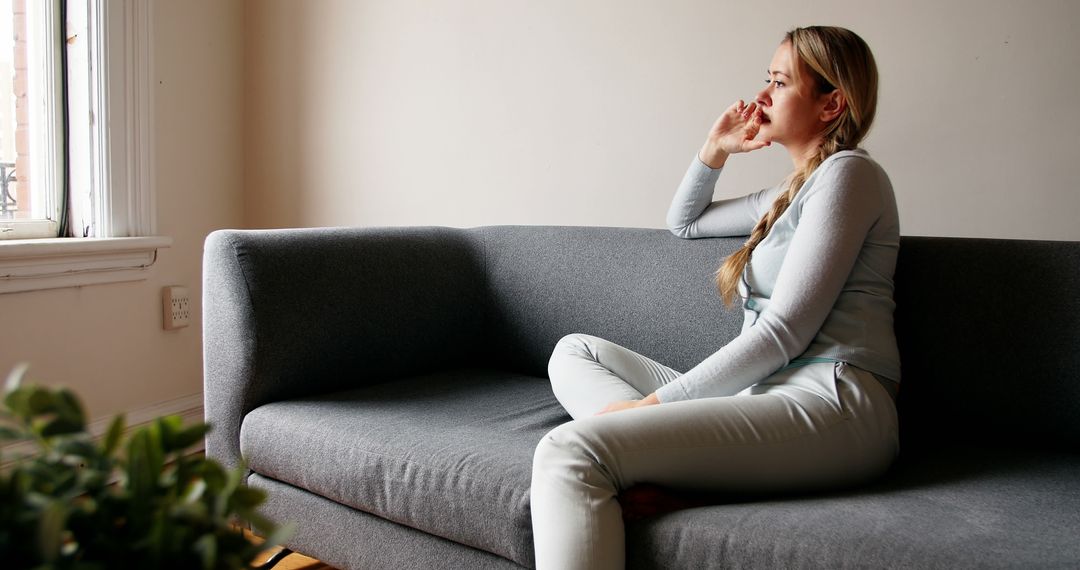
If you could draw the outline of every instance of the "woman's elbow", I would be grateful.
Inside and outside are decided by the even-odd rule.
[[[689,239],[694,237],[693,232],[693,223],[685,223],[680,220],[678,221],[669,219],[667,222],[667,227],[670,232],[677,237],[684,239]]]

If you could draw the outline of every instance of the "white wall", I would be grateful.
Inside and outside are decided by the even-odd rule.
[[[147,281],[141,282],[0,295],[0,374],[5,374],[19,361],[31,363],[31,377],[45,383],[65,384],[79,391],[94,418],[148,407],[201,392],[201,253],[204,236],[214,228],[239,226],[242,221],[242,3],[238,0],[155,1],[156,111],[156,174],[159,232],[174,239],[173,247],[163,250]],[[175,284],[188,286],[195,302],[192,326],[176,331],[162,331],[160,288]]]
[[[783,32],[796,25],[827,23],[851,27],[875,50],[883,80],[877,125],[865,145],[889,170],[898,194],[904,234],[1080,240],[1080,197],[1073,179],[1080,154],[1080,110],[1074,102],[1080,86],[1079,2],[1068,0],[972,0],[930,1],[841,0],[752,2],[603,0],[460,0],[455,2],[346,0],[246,0],[246,71],[245,220],[252,226],[566,224],[661,227],[670,196],[716,115],[733,100],[754,95]],[[723,193],[748,192],[777,182],[791,166],[784,150],[774,148],[733,161],[720,186]]]

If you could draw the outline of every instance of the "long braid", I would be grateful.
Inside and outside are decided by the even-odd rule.
[[[865,43],[852,32],[838,28],[824,27],[793,29],[784,40],[791,42],[801,62],[809,68],[820,92],[825,93],[840,88],[847,98],[847,109],[822,132],[823,141],[816,153],[804,166],[790,176],[786,190],[775,199],[769,211],[758,221],[744,245],[726,258],[715,274],[718,290],[725,304],[731,307],[738,296],[738,287],[743,273],[756,247],[768,234],[775,223],[787,209],[810,175],[831,155],[842,150],[854,149],[867,133],[875,115],[877,91],[877,72],[873,57]]]
[[[774,201],[769,211],[757,222],[748,239],[741,248],[729,256],[717,271],[715,276],[718,289],[725,305],[731,306],[738,294],[738,282],[757,245],[767,236],[775,223],[788,208],[805,182],[817,167],[827,158],[839,150],[839,145],[833,138],[819,146],[818,151],[803,168],[791,175],[786,191],[782,192]]]

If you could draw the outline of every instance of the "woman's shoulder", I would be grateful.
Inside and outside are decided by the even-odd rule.
[[[839,151],[826,159],[814,172],[796,199],[805,202],[818,199],[831,203],[861,203],[871,209],[878,209],[892,200],[892,185],[884,169],[865,151],[861,149]]]
[[[814,172],[815,186],[832,186],[836,183],[853,183],[859,185],[871,184],[892,188],[888,176],[883,167],[863,149],[855,149],[836,152],[826,159]]]
[[[819,170],[831,169],[834,170],[852,170],[871,169],[884,173],[882,166],[865,150],[860,148],[849,150],[844,150],[837,152],[830,156],[819,166]]]

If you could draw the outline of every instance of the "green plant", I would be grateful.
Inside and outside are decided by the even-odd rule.
[[[177,416],[161,417],[126,438],[124,416],[115,417],[101,441],[96,441],[86,430],[85,414],[78,398],[69,390],[21,384],[24,369],[17,369],[9,378],[0,412],[0,445],[31,448],[17,455],[1,458],[11,464],[0,473],[0,563],[3,567],[46,569],[179,568],[227,569],[246,567],[261,550],[280,541],[286,532],[255,512],[265,495],[242,484],[243,470],[227,471],[214,461],[184,451],[202,439],[210,427],[204,423],[185,427]],[[255,546],[241,534],[238,524],[246,521],[268,540]]]

